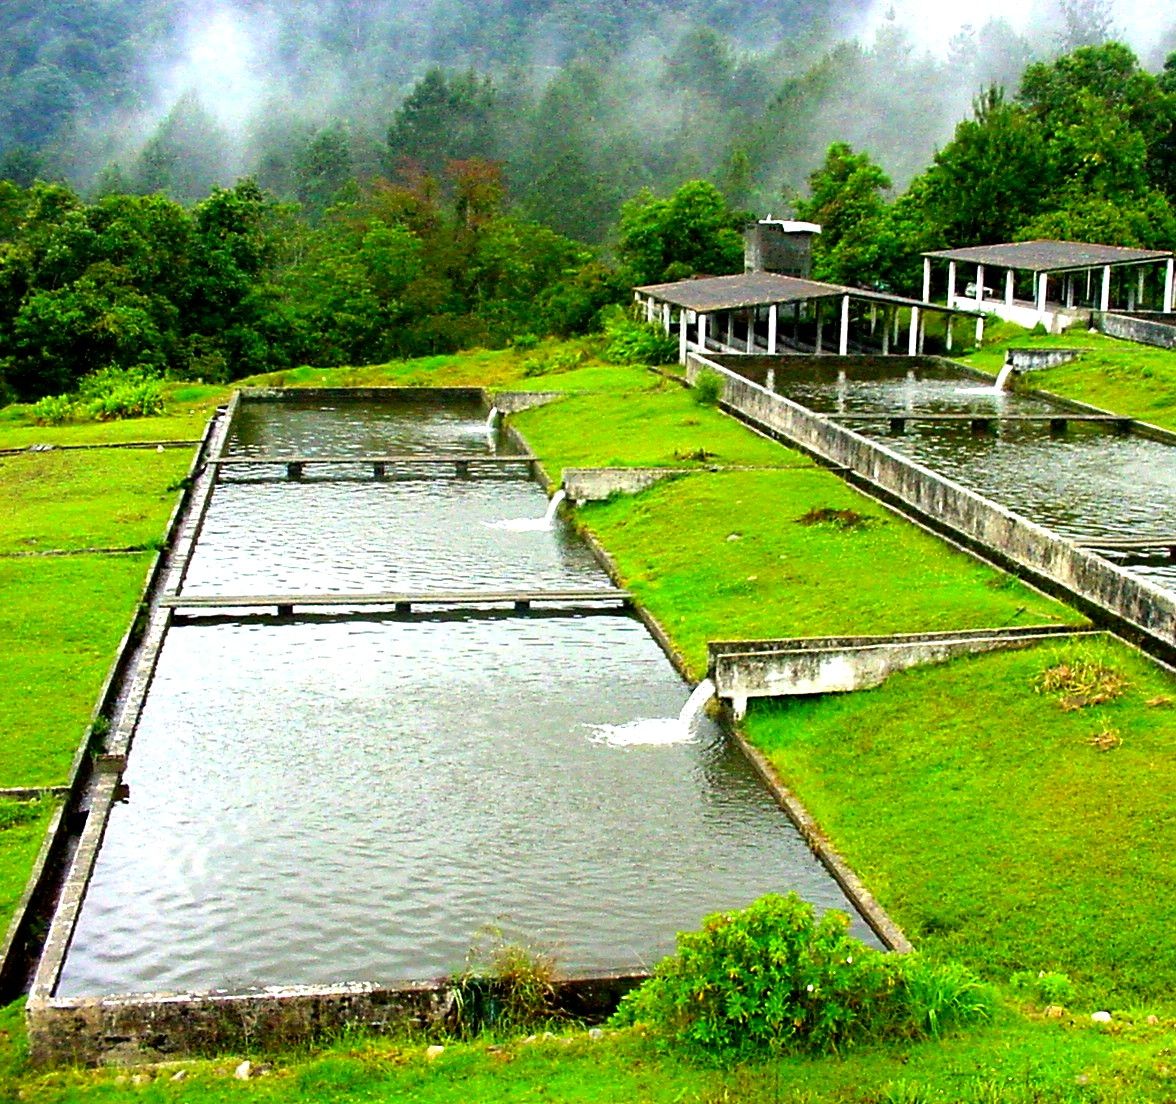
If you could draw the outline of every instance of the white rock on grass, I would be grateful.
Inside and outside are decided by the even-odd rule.
[[[240,1063],[236,1068],[234,1072],[234,1077],[239,1080],[250,1080],[252,1073],[252,1064],[248,1059]]]
[[[1112,1017],[1109,1011],[1101,1010],[1091,1014],[1091,1019],[1093,1022],[1103,1024],[1111,1022]]]
[[[435,1044],[429,1046],[426,1050],[426,1057],[430,1060],[436,1060],[445,1050],[444,1046]]]

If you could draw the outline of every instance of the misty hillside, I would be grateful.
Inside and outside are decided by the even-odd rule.
[[[734,205],[763,212],[787,210],[834,140],[871,154],[899,189],[923,169],[983,88],[995,82],[1014,93],[1025,64],[1121,31],[1111,0],[1037,0],[987,9],[1036,12],[1020,31],[1003,19],[959,25],[932,51],[916,13],[935,6],[909,0],[901,19],[875,0],[485,0],[53,0],[7,0],[0,8],[0,175],[26,185],[36,178],[63,179],[87,195],[164,192],[188,204],[246,174],[280,197],[320,209],[346,181],[442,172],[448,161],[477,157],[502,162],[509,196],[519,212],[572,237],[597,242],[608,236],[620,204],[644,186],[663,193],[694,177],[713,179]],[[1176,12],[1158,7],[1147,28],[1152,69],[1176,46]]]

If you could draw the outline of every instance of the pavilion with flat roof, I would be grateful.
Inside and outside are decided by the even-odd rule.
[[[1151,250],[1075,242],[1040,240],[924,252],[924,300],[932,298],[934,262],[947,262],[946,304],[988,312],[1028,328],[1041,324],[1050,332],[1060,332],[1076,321],[1089,321],[1093,311],[1104,313],[1117,309],[1131,311],[1151,309],[1170,314],[1173,309],[1175,254],[1169,250]],[[961,293],[957,285],[960,265],[968,282]]]
[[[663,325],[668,335],[677,329],[680,361],[684,364],[688,352],[705,350],[730,353],[832,353],[847,354],[904,352],[915,356],[923,352],[927,311],[945,315],[945,345],[952,349],[954,320],[962,316],[975,320],[977,342],[982,335],[984,314],[969,303],[959,306],[934,304],[883,293],[757,270],[738,275],[699,278],[635,288],[634,299],[644,308],[646,320]],[[900,351],[901,323],[906,322],[906,348]]]

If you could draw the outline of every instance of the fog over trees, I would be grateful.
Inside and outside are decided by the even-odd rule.
[[[1042,236],[1170,248],[1176,243],[1176,13],[1163,9],[1135,39],[1109,0],[1037,0],[1022,25],[1003,19],[963,28],[936,54],[890,10],[822,2],[509,0],[480,4],[433,2],[109,0],[9,0],[0,14],[0,402],[67,393],[94,372],[133,384],[162,375],[221,380],[295,365],[357,363],[590,331],[634,283],[741,269],[740,229],[754,216],[792,214],[824,225],[813,254],[816,277],[918,294],[920,250]],[[923,0],[894,0],[904,10],[935,10]]]

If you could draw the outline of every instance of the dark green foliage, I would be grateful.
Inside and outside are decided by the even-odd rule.
[[[659,199],[649,192],[643,192],[622,206],[619,227],[618,253],[631,269],[635,284],[648,284],[683,279],[696,274],[718,275],[739,272],[743,269],[743,226],[750,220],[746,214],[732,210],[721,192],[706,180],[692,180],[682,185],[667,199]]]
[[[614,307],[605,312],[602,320],[606,341],[605,358],[616,364],[637,364],[654,366],[672,363],[678,359],[678,343],[664,332],[660,327],[636,320],[620,307]]]
[[[700,932],[678,934],[678,951],[658,965],[652,979],[624,999],[616,1017],[618,1023],[644,1022],[697,1057],[726,1063],[784,1051],[828,1052],[859,1041],[934,1036],[957,1025],[989,1018],[993,1007],[993,996],[963,967],[932,965],[914,956],[885,955],[848,936],[848,917],[833,910],[816,919],[812,905],[793,894],[765,896],[741,911],[717,913],[705,918]]]
[[[718,373],[710,370],[702,370],[695,379],[692,391],[693,398],[699,405],[710,406],[716,406],[722,397],[723,387],[723,379]]]

